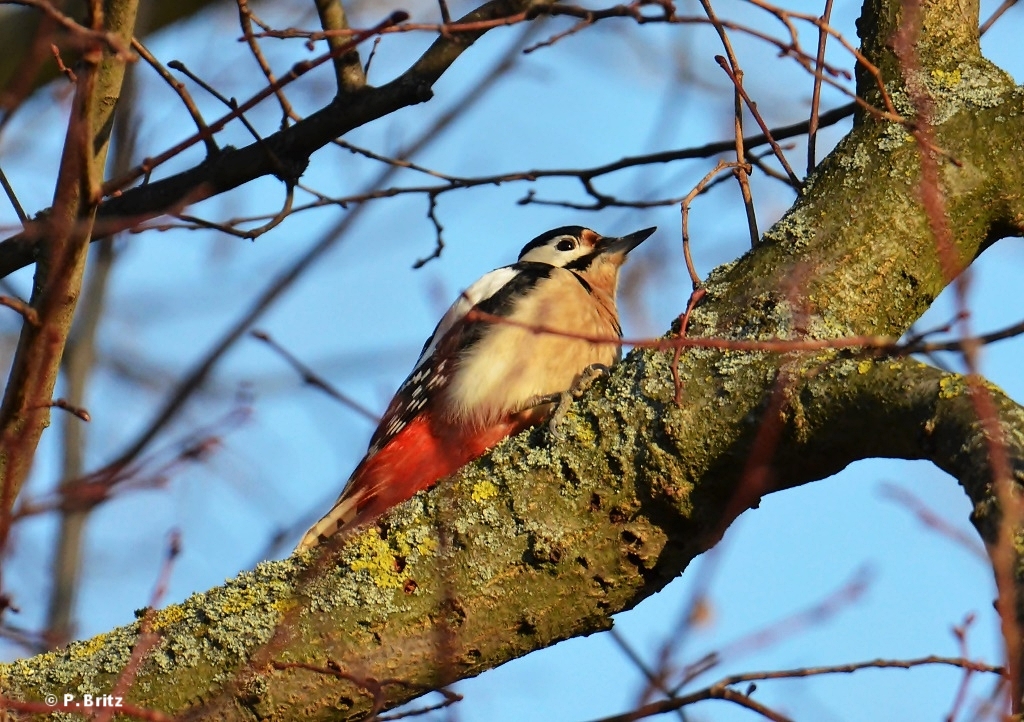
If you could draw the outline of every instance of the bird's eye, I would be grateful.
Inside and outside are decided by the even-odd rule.
[[[559,242],[556,246],[557,250],[565,252],[571,251],[575,249],[577,244],[575,240],[571,239],[566,239]]]

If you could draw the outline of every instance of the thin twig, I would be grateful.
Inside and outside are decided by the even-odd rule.
[[[453,176],[415,164],[378,155],[366,150],[338,143],[343,147],[383,162],[414,170],[446,180],[446,184],[385,188],[365,193],[335,198],[322,195],[311,189],[299,186],[318,197],[316,201],[295,207],[295,213],[331,205],[345,206],[374,200],[412,194],[437,195],[470,187],[497,185],[515,182],[533,182],[546,178],[577,178],[590,193],[594,179],[630,168],[682,160],[707,158],[735,149],[734,140],[713,142],[700,146],[623,158],[608,164],[585,169],[537,169],[490,176],[470,177]],[[683,198],[639,202],[623,201],[598,193],[594,196],[606,205],[630,207],[649,207],[679,204]],[[831,110],[821,115],[819,126],[823,127],[837,123],[853,115],[857,105],[848,104]],[[795,137],[806,133],[808,121],[801,122],[774,129],[773,134],[777,140]],[[767,144],[767,138],[761,134],[745,138],[744,144],[749,156],[752,147]],[[264,220],[269,216],[255,216],[241,219],[237,222],[250,222]],[[164,230],[172,226],[167,224],[151,224],[143,227]],[[545,203],[528,195],[520,203]],[[599,203],[585,208],[604,207]]]
[[[1021,629],[1017,614],[1019,599],[1016,570],[1020,560],[1015,540],[1024,519],[1024,511],[1018,498],[1004,432],[992,396],[979,374],[978,357],[979,344],[970,339],[969,312],[967,294],[968,274],[964,273],[964,263],[959,257],[952,234],[938,160],[943,156],[937,148],[933,121],[934,101],[920,80],[921,70],[917,50],[917,41],[922,22],[920,6],[916,0],[904,0],[902,21],[892,41],[909,96],[917,116],[910,130],[917,143],[920,162],[919,194],[943,276],[948,283],[954,282],[961,328],[968,332],[961,349],[968,372],[966,377],[970,399],[981,427],[983,441],[987,446],[992,488],[1000,507],[1000,518],[989,548],[998,593],[997,602],[1008,672],[1010,707],[1016,714],[1022,710],[1024,689]]]
[[[173,60],[167,63],[168,67],[183,74],[198,85],[204,90],[233,111],[239,107],[236,99],[225,96],[191,70],[180,60]],[[263,138],[244,114],[240,114],[237,118],[249,132],[257,143],[263,144]],[[212,138],[209,134],[215,132],[206,128],[205,132]],[[200,128],[200,133],[204,132],[204,128]],[[270,81],[272,86],[274,81]]]
[[[73,35],[91,42],[96,42],[106,46],[114,53],[121,62],[130,62],[134,61],[134,56],[115,33],[86,27],[58,10],[54,5],[46,0],[4,0],[5,4],[21,5],[34,8],[42,12],[67,30]]]
[[[420,689],[425,692],[430,691],[435,691],[445,696],[447,704],[442,706],[447,706],[461,700],[461,696],[442,687],[437,689],[428,688],[423,685],[395,678],[378,679],[371,677],[357,675],[346,671],[334,660],[328,659],[326,666],[322,666],[301,662],[291,662],[271,661],[270,666],[279,671],[296,670],[302,670],[321,675],[332,676],[350,682],[370,694],[374,701],[369,716],[373,716],[384,708],[385,700],[382,692],[386,686],[398,686],[414,689]],[[390,718],[400,719],[401,715]]]
[[[62,397],[49,402],[49,406],[53,408],[57,408],[65,411],[85,422],[91,422],[91,416],[87,409],[81,406],[77,406],[72,404]]]
[[[718,164],[710,171],[702,179],[681,201],[682,246],[685,264],[691,281],[693,290],[696,291],[701,285],[701,279],[695,268],[690,249],[690,237],[688,227],[688,222],[690,206],[694,199],[703,192],[705,188],[718,174],[727,169],[735,168],[738,163],[730,163],[720,159]]]
[[[1018,0],[1005,0],[979,28],[979,35],[984,35],[1005,12],[1013,6],[1017,4]]]
[[[908,669],[929,665],[941,665],[1000,675],[1005,673],[1004,667],[962,658],[933,656],[903,660],[893,659],[877,659],[863,662],[828,666],[810,667],[774,671],[743,673],[724,677],[714,684],[693,693],[644,705],[624,714],[600,718],[593,722],[629,722],[679,709],[697,702],[712,699],[726,699],[736,701],[729,696],[740,694],[730,687],[745,682],[785,679],[793,679],[834,674],[848,674],[867,669]],[[761,710],[756,710],[770,720],[784,719]]]
[[[743,80],[743,72],[735,56],[727,32],[715,13],[710,0],[700,0],[701,5],[719,36],[726,54],[731,71],[729,74],[734,84],[734,129],[736,164],[734,172],[740,186],[749,229],[751,246],[756,248],[760,237],[748,177],[750,168],[745,163],[745,157],[743,129],[743,103],[740,91]]]
[[[254,338],[263,342],[284,359],[291,367],[297,371],[305,383],[323,391],[343,405],[375,424],[380,421],[380,416],[339,390],[300,361],[286,349],[276,342],[267,332],[260,330],[254,330],[249,333]]]
[[[715,56],[715,60],[735,85],[735,89],[746,105],[765,136],[774,154],[784,169],[789,179],[790,184],[799,190],[802,186],[800,179],[795,175],[779,145],[772,136],[769,127],[758,111],[756,104],[751,99],[744,88],[740,78],[736,76],[722,56]]]
[[[955,722],[966,700],[971,678],[976,670],[965,668],[950,710],[946,717],[945,722]],[[967,641],[969,629],[977,618],[973,613],[969,613],[961,625],[954,626],[952,631],[957,641],[961,658],[969,658],[969,651]]]
[[[155,611],[166,594],[174,564],[181,551],[181,542],[180,533],[173,529],[169,538],[167,551],[147,608],[139,625],[138,635],[128,660],[114,684],[111,693],[115,698],[120,699],[127,693],[135,679],[145,658],[161,639],[161,634],[152,630],[155,615]],[[116,707],[100,707],[94,718],[96,722],[108,722],[113,717]]]
[[[4,295],[0,295],[0,306],[4,306],[10,308],[18,313],[24,318],[26,322],[33,326],[38,327],[40,323],[38,313],[35,308],[20,299]]]
[[[961,350],[966,343],[980,345],[1024,334],[1024,321],[1006,328],[989,334],[945,342],[918,343],[912,345],[900,344],[898,340],[891,337],[876,335],[848,336],[828,339],[808,338],[762,340],[709,337],[618,338],[573,332],[544,325],[529,324],[507,317],[490,314],[475,308],[467,313],[466,320],[506,324],[524,329],[536,334],[547,334],[587,341],[596,344],[616,345],[663,350],[678,348],[709,348],[731,351],[782,353],[805,351],[856,349],[880,355],[906,356],[912,354],[942,351]]]
[[[415,261],[412,267],[417,270],[430,261],[439,258],[445,246],[443,235],[443,227],[436,213],[437,205],[437,194],[431,194],[427,196],[429,201],[428,212],[428,217],[432,223],[436,234],[436,243],[434,251],[429,255]]]
[[[236,0],[243,36],[252,54],[268,83],[272,86],[276,84],[277,80],[259,45],[259,41],[254,36],[252,26],[253,14],[248,5],[248,0]],[[275,93],[282,110],[281,129],[287,128],[289,119],[297,119],[293,109],[282,89],[278,88]]]
[[[231,111],[210,124],[207,132],[199,132],[185,139],[157,156],[145,159],[142,163],[129,172],[111,180],[103,185],[102,192],[104,196],[109,195],[132,182],[149,174],[156,168],[209,135],[219,132],[231,121],[240,117],[268,97],[316,67],[332,59],[337,52],[347,52],[366,39],[378,33],[383,29],[406,19],[408,15],[401,11],[396,11],[383,21],[369,30],[362,31],[354,35],[352,40],[342,45],[338,51],[333,50],[312,60],[296,63],[288,73],[284,75],[276,82],[267,86]]]
[[[132,38],[132,47],[160,76],[172,89],[176,93],[195,123],[200,133],[204,134],[203,141],[206,147],[207,155],[212,157],[218,153],[219,149],[215,139],[211,135],[207,126],[185,85],[174,77],[150,52],[140,40]]]
[[[826,46],[828,34],[824,29],[819,26],[818,33],[818,44],[815,65],[816,71],[813,84],[807,146],[807,175],[811,173],[816,166],[816,144],[818,127],[822,79],[821,74],[824,63]],[[833,0],[826,0],[824,9],[821,19],[824,24],[829,24],[833,4]]]
[[[29,215],[17,200],[17,196],[14,193],[14,188],[7,179],[7,175],[3,172],[3,168],[0,168],[0,186],[3,186],[3,192],[7,195],[7,199],[17,215],[17,219],[24,225],[29,221]]]
[[[60,73],[65,76],[72,85],[76,84],[78,79],[77,76],[73,70],[65,65],[59,47],[55,44],[51,44],[50,49],[55,62]]]
[[[882,485],[881,490],[882,494],[911,512],[925,526],[952,541],[960,547],[972,554],[976,559],[986,563],[990,561],[989,557],[984,548],[979,542],[976,536],[963,531],[948,522],[933,511],[920,499],[909,491],[893,484],[886,483]]]
[[[192,226],[180,225],[173,226],[179,228],[186,228],[193,227],[219,231],[229,235],[248,240],[253,240],[275,228],[281,223],[292,213],[293,207],[295,183],[285,182],[286,194],[285,199],[279,211],[265,223],[257,227],[243,230],[234,227],[239,221],[235,219],[222,223],[213,222],[194,216],[182,213],[174,214],[174,217],[186,222]],[[151,224],[132,232],[140,232],[153,229],[166,230],[172,224]]]
[[[667,696],[672,696],[665,682],[668,673],[667,664],[663,665],[656,671],[646,664],[636,651],[632,647],[622,633],[616,627],[608,631],[610,636],[627,658],[641,673],[647,681],[647,685],[650,690],[656,690]],[[676,711],[681,722],[686,722],[685,713],[681,709]]]

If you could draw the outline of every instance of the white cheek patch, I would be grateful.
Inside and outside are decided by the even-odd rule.
[[[558,249],[556,242],[563,239],[576,240],[569,236],[564,236],[559,238],[553,239],[551,243],[531,250],[521,258],[521,262],[531,262],[542,263],[558,267],[563,267],[575,260],[592,252],[592,244],[578,243],[572,250],[564,251]]]

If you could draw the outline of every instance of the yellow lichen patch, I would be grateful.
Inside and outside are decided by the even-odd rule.
[[[358,536],[355,552],[355,558],[348,564],[353,571],[366,571],[373,582],[379,589],[396,589],[402,585],[403,580],[398,572],[395,555],[387,542],[380,538],[373,528]]]
[[[74,645],[68,649],[71,658],[77,660],[90,659],[97,653],[104,648],[107,642],[108,634],[102,634],[84,641],[81,645]]]
[[[225,590],[224,598],[221,601],[220,609],[224,614],[233,615],[247,610],[257,605],[263,599],[256,588],[250,587],[238,588],[240,587],[230,587]]]
[[[180,605],[173,605],[157,612],[154,616],[152,624],[153,631],[162,631],[185,619],[185,613]]]
[[[961,70],[956,69],[951,72],[936,68],[931,71],[931,78],[937,83],[948,88],[954,87],[960,84],[962,80]]]
[[[403,557],[407,557],[414,556],[414,552],[420,556],[426,556],[435,552],[438,546],[436,539],[429,537],[419,538],[418,535],[407,532],[400,532],[394,535],[394,541],[398,554]]]
[[[580,424],[575,431],[576,437],[579,442],[586,445],[591,445],[595,444],[597,440],[597,436],[593,427],[588,424]]]
[[[857,369],[859,374],[863,375],[869,372],[873,366],[873,362],[869,360],[863,360],[858,363]]]
[[[485,480],[474,485],[472,492],[471,497],[475,502],[479,503],[497,496],[498,491],[496,486],[492,482]]]
[[[299,601],[293,597],[285,597],[275,601],[271,604],[271,608],[283,615],[288,613],[299,605]]]
[[[961,380],[953,376],[946,376],[939,380],[939,396],[943,399],[951,399],[956,397],[962,393],[963,387]]]

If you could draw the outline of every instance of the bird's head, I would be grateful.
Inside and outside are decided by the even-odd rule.
[[[630,251],[655,232],[655,226],[620,237],[605,237],[590,229],[579,226],[565,226],[543,233],[525,245],[519,256],[519,261],[543,263],[582,273],[594,273],[598,268],[615,269],[622,265]]]

